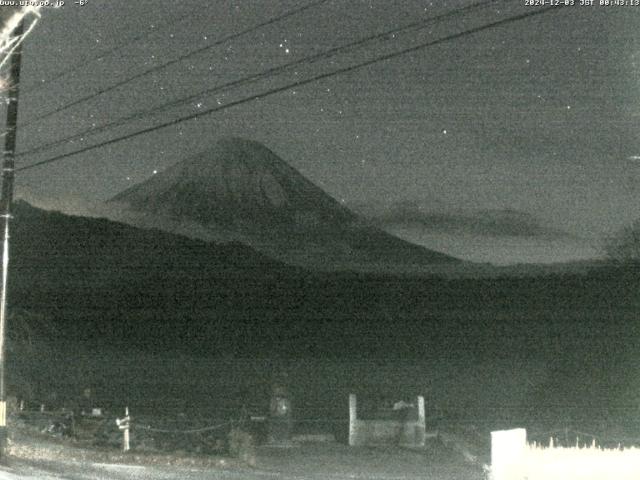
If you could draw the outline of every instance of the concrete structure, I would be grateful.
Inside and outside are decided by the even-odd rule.
[[[415,403],[407,409],[403,419],[358,419],[356,394],[349,394],[349,445],[354,446],[395,444],[410,447],[424,447],[426,438],[425,405],[423,396],[418,396]]]
[[[526,434],[526,430],[522,428],[509,430],[497,431],[491,432],[491,480],[507,480],[525,478],[525,462],[527,447]]]
[[[490,480],[547,480],[551,479],[574,480],[590,479],[595,480],[638,480],[640,470],[640,449],[633,447],[607,449],[597,446],[594,438],[591,446],[577,444],[573,447],[563,446],[554,446],[552,437],[548,446],[527,443],[525,428],[491,432],[491,457]]]

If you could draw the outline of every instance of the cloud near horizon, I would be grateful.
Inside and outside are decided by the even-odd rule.
[[[356,205],[352,207],[355,211],[380,228],[414,228],[418,227],[433,233],[442,233],[491,237],[538,238],[555,239],[575,237],[567,232],[544,224],[541,220],[529,213],[511,209],[453,210],[447,210],[443,208],[429,209],[412,202],[401,202],[382,207],[373,205]]]
[[[440,205],[430,209],[413,202],[401,202],[389,205],[357,205],[351,207],[375,226],[407,241],[470,261],[495,264],[536,263],[549,264],[602,258],[601,250],[587,241],[560,229],[548,225],[532,214],[511,209],[497,210],[448,210]]]

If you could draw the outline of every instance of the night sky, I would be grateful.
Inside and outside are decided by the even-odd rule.
[[[512,209],[533,214],[551,227],[594,241],[638,217],[640,186],[640,142],[638,116],[640,112],[640,7],[579,6],[562,8],[447,41],[353,71],[288,90],[151,133],[19,173],[16,193],[50,199],[58,204],[102,201],[184,158],[207,149],[219,137],[233,135],[260,141],[337,199],[349,205],[390,204],[409,201],[428,209]],[[146,1],[90,0],[82,7],[69,0],[62,9],[43,8],[41,20],[24,45],[19,121],[29,123],[19,130],[19,152],[137,112],[376,34],[467,7],[463,12],[418,28],[402,31],[334,57],[302,64],[249,85],[196,98],[186,104],[38,154],[18,158],[19,167],[173,118],[225,104],[307,78],[513,16],[538,10],[521,0],[504,2],[388,0],[330,0],[207,50],[42,120],[37,117],[123,80],[314,1],[287,0]],[[49,81],[79,63],[103,56],[65,76]],[[125,45],[113,53],[102,55],[118,45]]]

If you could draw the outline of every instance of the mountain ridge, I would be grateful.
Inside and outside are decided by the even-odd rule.
[[[402,240],[371,225],[327,194],[270,150],[258,142],[231,137],[220,140],[209,150],[180,162],[115,196],[108,203],[121,221],[146,228],[152,227],[218,242],[239,241],[273,258],[287,263],[320,270],[405,271],[437,264],[459,263],[458,259]]]
[[[262,209],[284,215],[297,211],[326,211],[343,220],[355,220],[356,216],[328,195],[268,149],[257,142],[239,138],[232,137],[220,140],[212,148],[178,163],[145,181],[131,187],[112,198],[109,202],[125,202],[134,208],[143,208],[148,211],[190,216],[201,221],[215,221],[225,224],[233,223],[234,219],[243,218],[255,215],[255,210]],[[219,206],[223,201],[239,210],[224,212]],[[187,211],[184,206],[197,208]],[[192,196],[205,193],[197,198]]]

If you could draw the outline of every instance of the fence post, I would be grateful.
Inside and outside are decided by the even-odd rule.
[[[130,449],[130,420],[129,411],[128,407],[125,407],[125,417],[121,419],[117,418],[116,423],[119,429],[123,431],[123,451],[127,453]]]
[[[129,411],[128,407],[125,407],[125,416],[127,420],[124,431],[123,438],[123,451],[127,453],[130,449],[130,428],[129,415]]]
[[[522,428],[509,430],[497,431],[491,432],[491,480],[519,480],[524,478],[524,468],[526,457],[526,430]]]
[[[426,425],[425,402],[424,398],[421,394],[417,397],[418,417],[418,426],[419,434],[417,439],[416,437],[416,441],[419,446],[424,446],[426,439]]]
[[[357,422],[357,399],[355,394],[349,394],[349,445],[354,446],[356,442]]]

